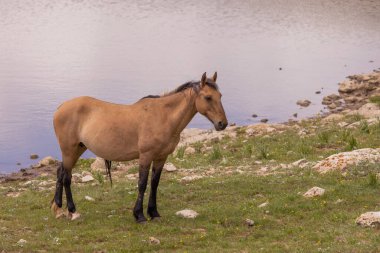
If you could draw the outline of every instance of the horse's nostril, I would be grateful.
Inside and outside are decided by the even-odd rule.
[[[218,125],[221,129],[223,127],[223,123],[220,121],[219,120]]]

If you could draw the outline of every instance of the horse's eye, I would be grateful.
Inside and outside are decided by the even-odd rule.
[[[212,97],[210,96],[205,96],[205,99],[210,102],[212,99]]]

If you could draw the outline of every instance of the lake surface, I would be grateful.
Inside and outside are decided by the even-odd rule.
[[[380,66],[380,0],[358,0],[286,0],[186,1],[168,0],[164,1],[36,0],[0,0],[0,173],[7,173],[30,165],[29,154],[36,153],[42,156],[52,155],[60,159],[60,155],[52,125],[52,116],[57,107],[64,101],[74,97],[86,95],[118,103],[131,103],[148,94],[158,94],[168,91],[189,80],[199,80],[203,72],[207,71],[211,75],[216,69],[226,112],[230,122],[241,124],[252,124],[266,117],[272,122],[287,121],[295,111],[301,118],[313,115],[322,109],[321,102],[322,96],[336,91],[338,82],[350,74],[368,72]],[[197,116],[189,127],[212,128],[211,124],[203,117]],[[309,108],[301,109],[295,104],[297,99],[310,99],[313,103]],[[255,119],[250,116],[254,113],[260,116]],[[318,90],[322,90],[321,96],[314,93]]]

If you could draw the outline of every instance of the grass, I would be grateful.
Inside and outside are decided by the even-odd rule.
[[[369,98],[369,101],[372,103],[374,103],[378,105],[379,107],[380,105],[380,96],[373,96]]]
[[[287,252],[380,252],[380,230],[358,227],[354,220],[363,212],[380,210],[379,196],[380,192],[378,175],[380,171],[379,164],[363,164],[349,168],[344,175],[337,172],[321,175],[310,169],[283,169],[266,176],[258,176],[254,172],[264,165],[269,167],[282,163],[290,163],[302,158],[312,162],[342,151],[365,147],[378,148],[380,141],[380,124],[362,124],[352,129],[337,128],[334,124],[326,126],[318,120],[311,120],[302,124],[309,134],[303,137],[298,136],[298,130],[290,128],[281,133],[275,133],[265,136],[246,137],[240,128],[236,139],[225,138],[217,142],[192,144],[196,151],[193,155],[185,154],[184,148],[179,149],[168,159],[178,167],[203,175],[212,169],[217,170],[213,175],[185,184],[179,180],[184,172],[163,173],[158,192],[158,207],[162,217],[161,222],[149,222],[144,225],[136,224],[132,216],[132,209],[137,196],[136,180],[130,180],[123,176],[114,179],[113,188],[108,183],[92,184],[74,184],[72,190],[81,218],[73,222],[63,219],[56,220],[49,211],[49,204],[53,196],[54,189],[42,190],[35,186],[22,186],[23,182],[9,182],[0,185],[0,251],[11,252],[94,252],[98,251],[111,252]],[[326,189],[325,196],[309,199],[301,195],[314,185]],[[186,208],[196,210],[200,215],[194,220],[177,217],[174,213]],[[74,171],[88,170],[92,161],[81,160]],[[24,187],[19,198],[6,197],[7,192]],[[159,245],[150,244],[148,239],[152,236],[162,241]],[[240,166],[245,168],[243,173],[226,173]],[[245,224],[245,219],[253,219],[255,224],[252,228]],[[85,201],[85,195],[93,197],[95,202]],[[22,238],[28,242],[22,246],[16,243]],[[139,167],[135,166],[127,173],[136,173]],[[263,202],[270,202],[265,208],[257,208]],[[93,175],[101,183],[102,173]],[[149,187],[145,199],[145,209],[149,191]],[[263,165],[256,165],[258,159]]]

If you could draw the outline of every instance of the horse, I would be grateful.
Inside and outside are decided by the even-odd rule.
[[[204,72],[200,81],[193,81],[185,83],[174,90],[161,96],[147,96],[130,105],[115,104],[84,96],[67,101],[60,105],[54,115],[53,123],[56,136],[61,150],[62,160],[57,170],[56,191],[50,207],[57,218],[65,215],[72,220],[79,218],[80,214],[76,210],[72,195],[71,188],[72,169],[81,155],[88,149],[98,156],[105,159],[106,167],[110,176],[111,161],[127,161],[138,159],[139,163],[138,196],[134,206],[133,213],[135,219],[139,224],[147,221],[143,211],[143,201],[150,169],[152,166],[151,187],[147,210],[151,220],[161,218],[157,208],[156,195],[161,173],[168,156],[174,151],[180,139],[180,134],[198,112],[206,117],[214,126],[217,131],[223,130],[227,127],[228,123],[221,100],[222,96],[216,83],[217,77],[217,72],[209,79]],[[68,213],[63,212],[62,201],[63,187],[65,190]]]

